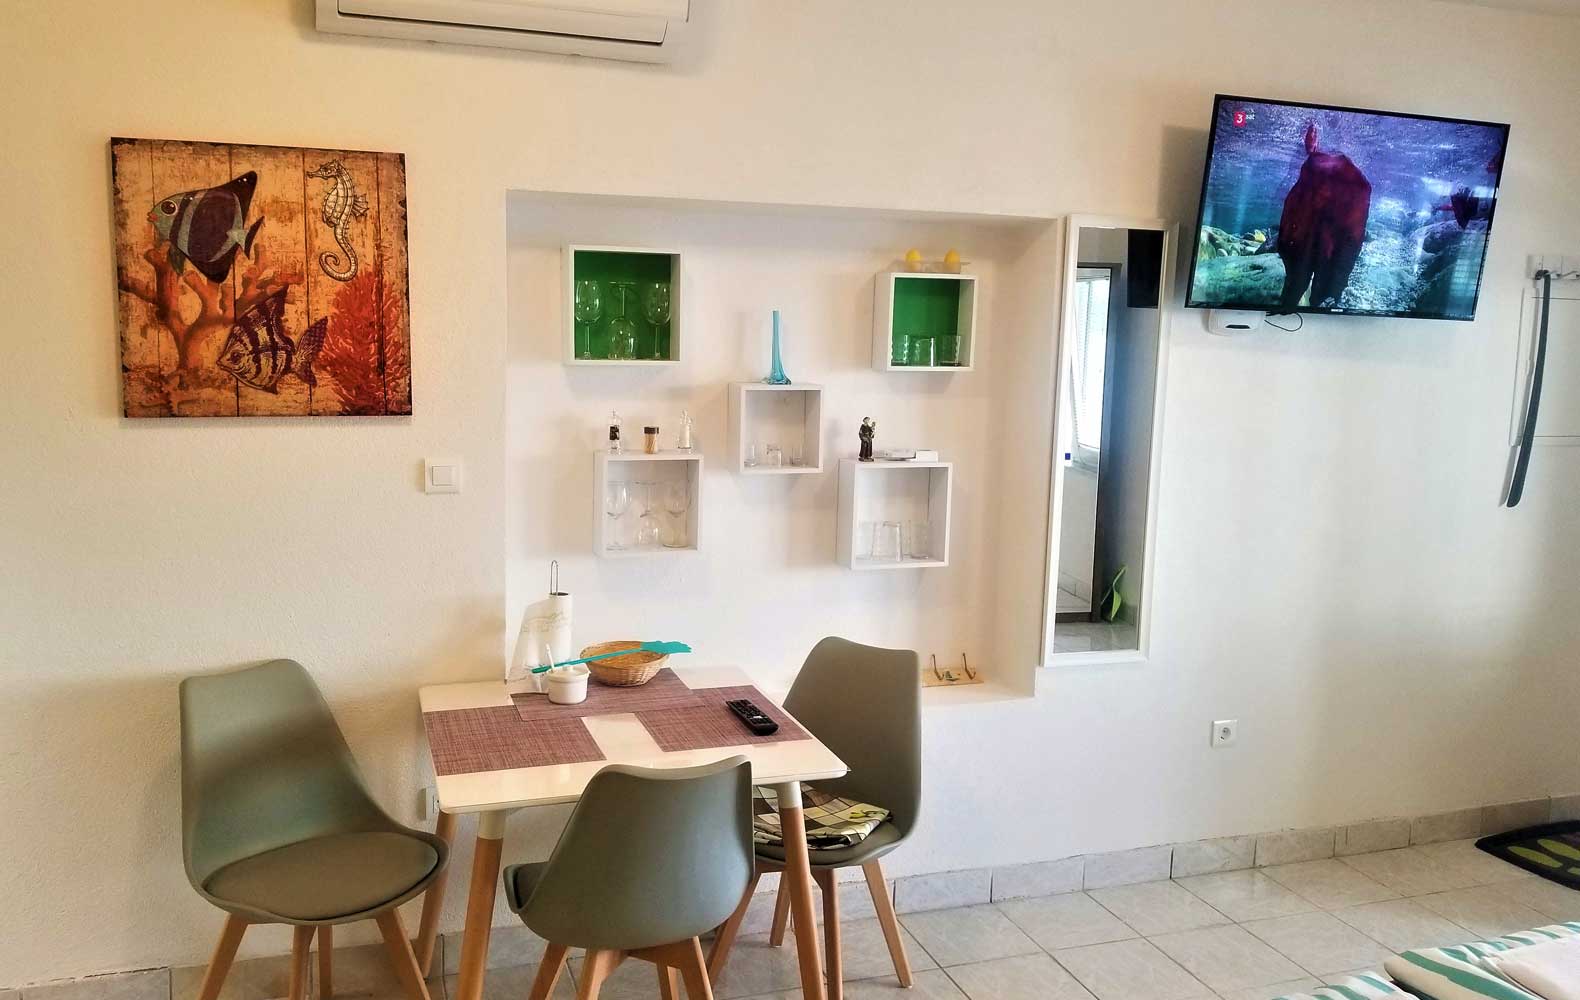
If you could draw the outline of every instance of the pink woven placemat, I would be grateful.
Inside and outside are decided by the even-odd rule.
[[[545,694],[517,694],[511,696],[522,720],[571,719],[600,715],[694,707],[702,703],[696,694],[670,668],[663,668],[644,685],[629,687],[608,686],[589,678],[587,699],[577,705],[561,705],[552,703]]]
[[[754,686],[746,686],[707,688],[695,691],[701,703],[696,707],[637,712],[637,717],[663,751],[668,752],[810,739],[803,730]],[[724,705],[726,701],[742,698],[750,700],[781,727],[776,733],[766,736],[755,735]]]
[[[494,706],[482,708],[432,712],[422,715],[437,775],[446,775],[604,760],[604,755],[580,719],[524,721],[513,706]]]

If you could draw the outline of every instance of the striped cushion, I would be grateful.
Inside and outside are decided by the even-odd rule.
[[[1409,994],[1395,986],[1381,973],[1370,972],[1346,979],[1339,983],[1322,987],[1309,994],[1297,994],[1279,998],[1277,1000],[1378,1000],[1382,998],[1410,998]]]
[[[1544,927],[1491,940],[1450,947],[1407,951],[1386,961],[1385,968],[1392,977],[1410,988],[1440,1000],[1540,1000],[1497,971],[1486,958],[1542,942],[1580,935],[1580,922]]]

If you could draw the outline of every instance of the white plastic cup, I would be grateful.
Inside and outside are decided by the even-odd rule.
[[[575,705],[587,699],[589,671],[585,665],[577,664],[553,668],[547,672],[547,692],[550,701],[556,704]]]

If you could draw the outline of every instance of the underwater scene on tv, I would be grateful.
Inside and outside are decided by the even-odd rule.
[[[1505,126],[1221,97],[1217,102],[1188,305],[1278,312],[1323,311],[1467,320],[1473,319],[1508,131]]]

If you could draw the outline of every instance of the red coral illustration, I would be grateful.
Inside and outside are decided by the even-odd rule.
[[[404,332],[405,320],[400,296],[386,294],[381,275],[376,270],[360,273],[335,293],[325,342],[315,367],[331,376],[345,415],[405,414],[411,412],[409,347]]]

